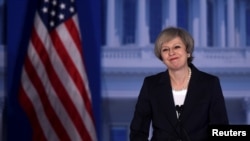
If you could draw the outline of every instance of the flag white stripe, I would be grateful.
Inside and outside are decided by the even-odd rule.
[[[82,59],[77,49],[76,45],[73,40],[71,36],[70,37],[68,31],[66,28],[64,24],[61,24],[57,29],[58,34],[59,36],[62,40],[63,41],[67,40],[67,44],[64,42],[63,42],[65,47],[71,58],[75,64],[74,64],[79,72],[83,72],[84,73],[80,73],[84,82],[85,87],[89,100],[91,100],[91,98],[88,85],[88,80],[86,75],[83,74],[86,74],[83,64]],[[84,104],[78,108],[78,112],[81,113],[81,114],[84,124],[87,128],[86,128],[93,139],[96,140],[96,136],[94,126],[95,128],[94,124],[91,119],[90,115],[82,111],[82,108],[85,108]],[[63,70],[63,68],[59,69],[60,68],[56,68],[54,69],[58,69],[58,73],[66,71],[67,70]],[[68,84],[63,86],[67,87],[65,86],[71,86],[68,88],[72,88],[73,85],[74,87],[74,83],[72,81],[71,85]],[[74,100],[79,100],[73,96],[70,95],[72,100],[76,102],[76,103],[78,102]],[[72,91],[73,90],[68,90],[68,92]],[[63,82],[66,82],[62,80],[60,80]],[[77,58],[78,59],[80,60],[78,62]],[[78,93],[79,95],[79,90]],[[75,58],[76,60],[74,60]],[[75,63],[76,62],[78,63]]]
[[[72,18],[75,23],[77,30],[79,34],[79,37],[82,38],[80,32],[78,31],[80,31],[78,19],[78,14],[74,14],[76,15],[72,16]]]
[[[89,126],[94,126],[91,119],[90,115],[89,114],[85,114],[85,112],[83,112],[83,109],[85,109],[84,101],[82,101],[82,97],[81,97],[80,93],[74,84],[73,80],[72,80],[64,66],[55,49],[53,48],[55,47],[51,47],[45,46],[45,48],[50,54],[49,56],[51,61],[55,62],[57,63],[52,63],[56,65],[53,65],[54,69],[58,75],[60,80],[64,87],[67,91],[68,92],[70,97],[73,102],[73,103],[77,103],[75,105],[78,111],[83,119],[83,122],[86,124],[84,125],[92,124],[92,125]],[[42,37],[42,36],[44,36],[39,34],[43,32],[37,31],[39,37],[41,38],[42,42],[45,42]],[[45,30],[45,27],[41,24],[40,23],[40,28],[37,28],[41,30]],[[46,38],[46,42],[51,42],[51,40],[50,38]],[[71,57],[71,58],[75,57],[73,53]],[[50,45],[52,46],[52,44]],[[41,28],[42,27],[44,28]]]
[[[65,50],[66,48],[68,54],[73,57],[71,58],[73,62],[74,62],[76,67],[78,71],[79,72],[83,72],[83,64],[81,54],[80,54],[78,49],[77,49],[76,45],[65,26],[65,24],[62,24],[58,26],[56,30],[65,47]],[[84,77],[82,73],[80,73],[82,79]],[[67,42],[63,42],[66,40],[67,40]]]
[[[81,78],[84,82],[88,97],[91,101],[91,98],[88,85],[88,81],[85,70],[83,65],[82,58],[82,57],[78,50],[76,45],[69,32],[64,24],[62,24],[56,29],[57,31],[59,36],[62,40],[63,41],[67,40],[67,42],[63,42],[65,47],[65,48],[71,57],[72,61],[74,62],[76,67],[78,71],[81,76]],[[77,22],[75,20],[77,20],[77,18],[74,18],[74,21],[75,25]],[[81,73],[82,72],[84,73]]]
[[[54,110],[58,116],[58,117],[65,128],[66,131],[68,132],[71,139],[72,140],[80,140],[81,138],[76,129],[70,118],[63,105],[56,94],[49,79],[47,75],[43,64],[38,56],[39,56],[35,50],[32,44],[30,44],[29,56],[32,63],[35,67],[37,71],[37,73],[45,88],[46,93],[48,98],[49,99],[51,104],[54,109]]]
[[[30,100],[31,101],[34,108],[39,122],[42,129],[44,133],[46,138],[48,139],[52,139],[54,141],[59,141],[59,140],[54,130],[49,123],[49,122],[44,111],[44,109],[38,96],[36,89],[34,87],[32,82],[30,82],[30,80],[25,70],[23,70],[22,79],[21,78],[23,88],[27,95],[27,96]]]
[[[75,62],[79,62],[79,64],[75,64],[76,67],[77,65],[77,70],[80,72],[84,72],[79,74],[82,74],[82,78],[84,82],[85,86],[86,92],[90,101],[91,101],[91,98],[89,89],[88,84],[88,80],[86,74],[81,57],[77,49],[76,45],[73,40],[71,36],[70,37],[67,29],[64,24],[61,24],[57,29],[58,34],[59,36],[62,40],[63,41],[67,40],[67,43],[70,43],[70,45],[67,45],[64,41],[64,45],[67,51],[71,57],[71,59],[75,58],[75,57],[82,61],[80,62],[76,60],[72,61],[75,63]],[[94,123],[93,123],[89,114],[85,114],[85,113],[78,110],[79,113],[81,113],[84,124],[87,128],[86,128],[93,139],[94,140],[96,140],[95,128]],[[74,22],[77,25],[78,22],[75,22],[78,20],[76,16],[73,16]],[[83,104],[82,106],[85,108]],[[74,99],[71,100],[75,100],[75,97]],[[80,66],[82,67],[79,67]]]
[[[83,66],[83,74],[82,75],[84,76],[83,79],[85,83],[85,88],[88,95],[89,100],[92,102],[92,98],[90,94],[91,94],[90,91],[88,79],[86,73],[87,75],[86,70],[86,69],[84,65]],[[78,19],[78,14],[74,14],[76,15],[72,17],[75,24],[77,28],[78,32],[80,31]],[[79,37],[82,38],[80,33],[79,32]]]
[[[65,133],[65,140],[68,136],[72,140],[77,141],[89,136],[81,135],[82,131],[77,131],[80,129],[87,130],[87,134],[91,137],[92,141],[97,141],[96,132],[91,113],[88,111],[90,107],[85,107],[84,98],[81,93],[79,87],[79,83],[76,84],[73,77],[64,66],[64,61],[60,57],[55,47],[54,49],[52,40],[49,34],[47,29],[44,24],[37,12],[35,13],[34,28],[35,32],[40,40],[34,40],[33,39],[37,36],[32,37],[28,47],[28,56],[31,63],[25,65],[32,65],[37,72],[38,78],[35,79],[40,79],[43,86],[45,91],[42,99],[40,99],[40,88],[36,89],[37,85],[33,85],[32,81],[33,82],[38,80],[30,81],[33,79],[29,77],[28,70],[23,70],[21,79],[23,88],[35,110],[38,122],[47,140],[51,140],[55,141],[59,140],[63,137],[59,135],[61,132]],[[66,51],[71,59],[74,66],[77,70],[73,71],[78,71],[82,81],[83,85],[85,85],[86,94],[88,98],[87,102],[88,101],[92,102],[85,68],[82,56],[82,52],[80,53],[70,33],[73,31],[69,31],[63,23],[56,27],[56,31],[64,46]],[[53,83],[55,82],[51,76],[46,68],[43,64],[45,60],[41,60],[39,52],[35,48],[32,43],[33,41],[37,43],[34,44],[40,43],[39,41],[44,45],[39,45],[39,47],[44,47],[47,53],[49,58],[48,58],[54,70],[50,71],[55,74],[59,77],[54,79],[60,81],[59,87],[62,83],[62,87],[67,91],[62,91],[61,90],[62,94],[67,94],[66,97],[61,97],[61,93],[57,94],[58,90]],[[71,17],[78,30],[77,31],[79,34],[80,32],[78,23],[78,19],[75,13],[75,15]],[[74,105],[68,105],[69,107],[64,107],[68,104],[62,103],[63,98],[63,102],[68,95],[70,99],[67,100]],[[75,112],[78,112],[80,116],[76,115],[76,118],[72,118],[71,111],[67,111],[70,109]],[[44,108],[44,104],[50,104],[46,106],[53,108],[48,111]],[[52,124],[51,120],[52,116],[56,119],[61,120],[53,123]],[[45,16],[48,16],[47,12],[42,14]],[[38,130],[35,130],[35,134],[39,134]],[[80,119],[83,125],[78,124]],[[24,107],[25,109],[29,109],[29,107]],[[46,115],[50,112],[52,115]],[[76,110],[71,106],[75,106]],[[23,106],[29,106],[24,104]],[[78,118],[78,121],[74,120]],[[55,41],[54,43],[59,43]],[[55,114],[58,116],[53,115]],[[80,33],[79,35],[81,37]]]
[[[85,83],[86,92],[87,92],[89,100],[92,101],[92,98],[90,94],[92,94],[90,92],[88,80],[86,73],[87,75],[85,68],[85,67],[83,64],[83,71],[82,76],[83,74],[83,79]],[[76,26],[78,32],[80,31],[78,19],[78,14],[75,14],[72,18]],[[79,33],[79,37],[82,38],[80,33]],[[82,63],[84,64],[84,62]]]
[[[63,80],[64,77],[60,77],[60,79],[62,83],[66,89],[68,93],[70,93],[71,100],[74,101],[72,102],[77,104],[75,105],[78,111],[78,112],[82,118],[82,120],[84,124],[87,128],[85,129],[87,129],[89,133],[92,137],[93,139],[96,135],[95,134],[95,129],[92,127],[95,127],[93,121],[92,123],[91,117],[90,115],[83,111],[83,109],[85,109],[84,101],[82,101],[82,98],[79,91],[78,90],[75,86],[73,81],[71,79],[65,80],[65,79]],[[66,76],[67,72],[61,61],[59,61],[60,60],[59,58],[57,63],[58,63],[58,67],[55,68],[56,72],[61,76]],[[75,57],[73,53],[71,57],[71,58]],[[57,56],[58,58],[60,57],[58,56]]]
[[[55,47],[50,47],[48,46],[52,46],[51,40],[47,34],[49,34],[43,31],[47,31],[43,24],[36,24],[35,30],[36,28],[37,30],[38,36],[40,37],[43,43],[47,43],[44,45],[46,49],[50,54],[49,56],[51,61],[55,62],[57,63],[53,63],[53,66],[55,70],[58,75],[60,80],[67,91],[68,92],[71,99],[75,105],[77,109],[77,110],[81,116],[85,126],[92,138],[95,138],[96,136],[95,132],[94,123],[93,123],[90,115],[85,113],[83,109],[85,109],[85,105],[83,103],[82,98],[78,90],[75,86],[71,78],[70,80],[68,76],[68,73],[62,63],[62,62],[59,57],[54,48]],[[73,58],[77,55],[71,54],[70,53],[71,58]],[[86,85],[88,85],[86,77],[85,76],[86,81],[85,79],[86,82],[83,83]],[[90,97],[89,92],[87,88],[86,90],[90,99]],[[81,70],[85,75],[84,69],[81,69]],[[41,19],[39,18],[38,18],[37,21]],[[41,21],[37,23],[42,23]],[[62,34],[66,34],[68,33],[64,33]],[[69,48],[66,50],[70,50]],[[80,56],[79,59],[80,60],[81,60]],[[77,66],[79,65],[74,64]],[[61,33],[58,34],[61,35]],[[70,39],[72,39],[71,36]],[[85,87],[88,88],[88,86]]]

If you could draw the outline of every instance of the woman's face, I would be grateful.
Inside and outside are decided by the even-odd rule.
[[[161,51],[161,55],[163,63],[170,69],[175,70],[177,70],[186,66],[188,66],[187,59],[190,55],[191,54],[187,53],[185,44],[182,41],[180,37],[177,37],[169,41],[162,44]]]

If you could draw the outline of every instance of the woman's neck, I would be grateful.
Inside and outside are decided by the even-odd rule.
[[[169,72],[172,88],[175,90],[182,90],[187,88],[189,81],[189,80],[191,76],[191,69],[188,67],[186,67],[182,69],[177,71],[173,70],[174,71],[169,70]]]

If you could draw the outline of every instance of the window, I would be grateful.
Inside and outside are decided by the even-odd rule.
[[[150,18],[150,23],[149,27],[150,37],[150,42],[153,43],[154,43],[157,37],[161,30],[162,26],[162,1],[160,0],[151,0],[149,1],[150,9],[150,13],[149,11],[150,15],[149,14]]]
[[[124,9],[122,17],[124,22],[123,23],[123,30],[124,28],[123,33],[122,44],[131,44],[135,43],[135,31],[136,31],[135,29],[136,25],[135,27],[136,21],[136,7],[137,1],[133,0],[123,0],[123,9]]]
[[[189,6],[188,0],[177,0],[177,26],[181,27],[187,30],[188,30],[188,25],[189,11],[188,6],[189,8],[188,4]]]

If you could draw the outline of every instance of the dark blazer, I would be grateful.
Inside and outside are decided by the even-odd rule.
[[[220,83],[219,78],[213,75],[200,71],[191,63],[190,67],[192,71],[192,75],[189,84],[186,97],[184,104],[183,111],[179,119],[177,119],[176,108],[175,108],[168,70],[145,78],[136,104],[133,118],[131,122],[130,129],[130,141],[148,141],[149,131],[150,125],[152,120],[153,133],[151,141],[175,141],[179,140],[186,141],[203,141],[208,140],[208,126],[214,124],[229,124],[225,103]]]

